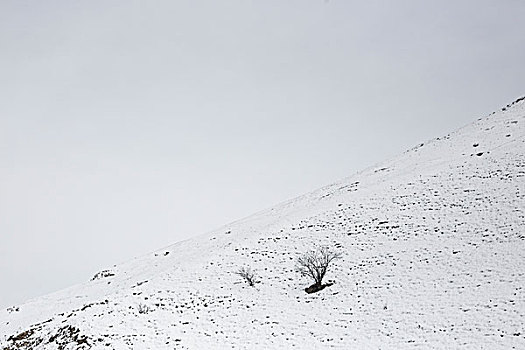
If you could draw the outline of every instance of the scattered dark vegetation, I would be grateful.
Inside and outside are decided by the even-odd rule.
[[[58,349],[60,350],[64,349],[74,343],[76,343],[76,349],[82,349],[84,345],[89,347],[88,338],[80,334],[80,330],[73,326],[69,325],[63,327],[58,330],[56,334],[49,339],[49,343],[55,343],[58,345]]]
[[[508,108],[524,100],[525,100],[525,96],[524,96],[520,98],[519,98],[511,103],[507,104],[506,106],[502,108],[502,111],[508,110],[506,109]]]
[[[323,284],[322,281],[333,261],[340,258],[341,254],[326,246],[321,246],[313,250],[306,252],[297,259],[296,269],[301,275],[312,279],[315,282],[304,290],[308,293],[315,293],[333,284],[334,283]]]
[[[114,276],[115,274],[109,270],[104,270],[95,274],[93,278],[91,279],[92,281],[100,279]]]
[[[10,313],[14,312],[17,312],[21,309],[17,306],[11,306],[13,307],[9,307],[5,310],[8,310],[6,311]]]
[[[33,337],[34,329],[29,329],[29,330],[22,332],[17,335],[13,335],[6,340],[11,343],[4,350],[26,349],[30,349],[42,342],[42,339]]]
[[[33,349],[40,346],[49,345],[59,350],[63,350],[72,346],[76,349],[82,349],[91,348],[87,337],[81,334],[79,329],[71,325],[67,325],[60,328],[52,335],[47,339],[36,334],[42,329],[42,324],[39,324],[30,329],[8,338],[9,345],[3,349],[8,350],[25,349]]]
[[[235,273],[243,278],[249,285],[253,287],[256,283],[260,283],[259,277],[257,276],[256,272],[249,267],[242,267],[236,272]]]

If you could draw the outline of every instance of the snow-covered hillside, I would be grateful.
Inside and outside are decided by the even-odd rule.
[[[495,113],[446,136],[420,145],[395,158],[336,183],[191,240],[184,241],[101,272],[93,280],[0,312],[0,348],[5,349],[211,349],[235,348],[256,349],[318,349],[525,349],[525,100],[521,99]],[[343,254],[326,276],[335,284],[317,293],[308,294],[303,290],[311,283],[294,271],[296,257],[316,245],[326,245]],[[235,273],[243,265],[257,270],[262,282],[251,288]]]

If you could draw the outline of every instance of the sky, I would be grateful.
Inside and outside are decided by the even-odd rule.
[[[486,115],[525,94],[525,2],[520,0],[396,1],[309,0],[45,1],[0,0],[0,285],[0,307],[10,306],[90,279],[96,272],[187,238],[204,233],[268,207],[323,186],[400,153],[416,144],[445,134]]]

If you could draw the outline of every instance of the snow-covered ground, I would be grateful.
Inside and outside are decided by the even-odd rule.
[[[231,224],[210,233],[109,268],[92,281],[0,311],[0,348],[5,349],[243,349],[335,348],[344,349],[525,349],[525,103],[522,99],[491,115],[446,136],[420,145],[392,159],[331,185]],[[295,271],[296,257],[317,245],[327,245],[342,254],[325,278],[335,283],[314,295],[303,292],[310,282]],[[235,272],[244,265],[257,270],[262,282],[251,288]]]

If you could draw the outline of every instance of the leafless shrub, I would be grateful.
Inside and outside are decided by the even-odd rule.
[[[327,286],[322,284],[323,278],[327,272],[329,267],[333,261],[340,258],[341,254],[326,246],[321,246],[313,250],[307,252],[297,258],[296,270],[303,276],[311,278],[314,282],[314,284],[304,290],[308,293],[316,292]]]
[[[255,284],[260,282],[258,277],[254,270],[253,270],[249,267],[242,267],[234,274],[236,274],[242,277],[249,285],[253,287]]]
[[[145,304],[139,304],[137,307],[138,312],[141,314],[146,314],[154,310],[147,305]]]

